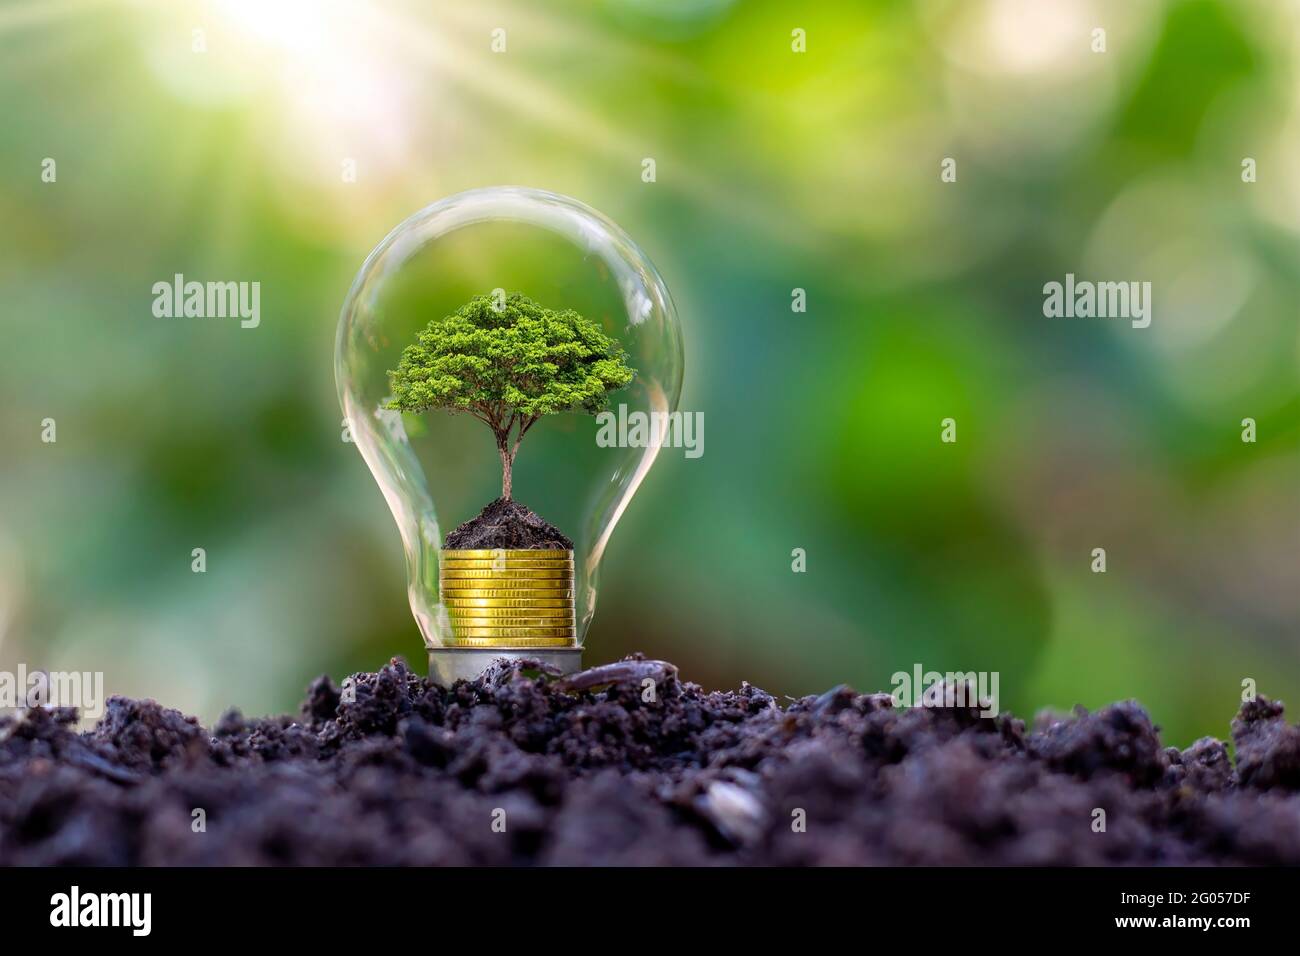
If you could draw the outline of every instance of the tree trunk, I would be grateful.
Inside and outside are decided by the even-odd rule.
[[[502,464],[502,499],[511,500],[512,496],[512,469],[514,456],[509,449],[507,441],[503,438],[498,438],[498,449]]]

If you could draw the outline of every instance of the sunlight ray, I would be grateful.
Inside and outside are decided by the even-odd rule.
[[[554,94],[533,76],[522,76],[506,65],[486,64],[464,51],[469,44],[451,44],[427,29],[412,28],[410,22],[377,12],[394,42],[403,44],[434,70],[442,70],[463,83],[465,89],[484,96],[533,122],[549,124],[557,133],[628,165],[633,176],[645,154],[623,131],[590,112]],[[789,246],[812,246],[813,236],[805,229],[761,203],[738,196],[721,182],[697,174],[686,159],[656,148],[658,167],[672,169],[671,186],[699,203],[779,238]]]

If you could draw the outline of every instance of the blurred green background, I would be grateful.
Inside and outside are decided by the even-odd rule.
[[[1286,700],[1300,687],[1300,255],[1300,6],[1275,0],[972,0],[795,4],[709,0],[496,3],[9,0],[0,5],[0,316],[0,665],[105,671],[108,691],[153,697],[211,721],[229,704],[254,714],[293,708],[313,675],[374,668],[396,653],[424,668],[395,525],[355,446],[344,442],[331,365],[338,308],[367,251],[403,218],[434,199],[471,187],[514,182],[570,194],[615,218],[655,261],[676,298],[688,339],[684,407],[706,415],[705,456],[665,452],[613,538],[586,657],[593,664],[641,649],[710,688],[752,682],[781,695],[813,693],[840,682],[887,691],[894,670],[999,670],[1002,707],[1019,712],[1140,697],[1174,744],[1226,731],[1246,678]],[[1044,319],[1042,285],[1065,277],[1153,282],[1154,323],[1142,331],[1123,321]],[[261,327],[242,330],[236,320],[154,318],[151,287],[173,277],[261,282]],[[496,478],[491,445],[478,435],[463,450],[490,498]],[[957,444],[939,442],[942,418],[957,419]],[[1107,548],[1108,573],[1090,573],[1094,547]],[[207,549],[207,573],[191,573],[192,548]],[[1258,421],[1257,443],[1239,440],[1244,417]],[[939,181],[944,157],[957,160],[957,182]],[[791,573],[793,548],[807,550],[807,572]],[[806,289],[807,312],[791,312],[792,289]],[[1242,159],[1257,161],[1258,182],[1242,182]],[[657,182],[641,181],[643,158],[655,158]],[[57,421],[57,443],[41,442],[44,419]],[[807,52],[791,51],[793,29],[806,30]]]

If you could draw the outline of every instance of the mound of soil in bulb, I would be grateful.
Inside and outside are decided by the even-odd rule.
[[[1244,705],[1232,725],[1235,765],[1222,742],[1206,737],[1183,751],[1162,746],[1156,728],[1136,701],[1038,719],[1032,729],[1008,714],[986,719],[972,707],[895,709],[888,694],[862,695],[844,686],[783,705],[757,687],[707,693],[665,663],[636,657],[561,679],[536,665],[500,664],[476,681],[439,689],[395,659],[376,673],[353,675],[340,689],[324,676],[311,685],[299,716],[251,720],[230,711],[211,729],[151,701],[113,698],[94,732],[75,733],[73,711],[36,709],[0,722],[0,864],[1073,864],[1300,863],[1300,729],[1285,722],[1281,705],[1261,697]],[[1105,810],[1105,832],[1093,832],[1097,808]],[[204,810],[205,830],[194,832],[197,809]]]
[[[574,546],[570,539],[527,507],[514,500],[498,498],[485,507],[479,515],[456,528],[445,537],[444,548],[458,550],[501,549],[524,550],[538,549],[571,550]]]

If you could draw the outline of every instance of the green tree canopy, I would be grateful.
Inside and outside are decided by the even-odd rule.
[[[397,369],[389,372],[393,396],[385,407],[413,413],[436,409],[467,413],[487,424],[494,434],[503,469],[502,497],[512,497],[512,468],[522,437],[543,416],[572,410],[595,414],[606,407],[609,392],[627,386],[635,374],[617,341],[604,333],[597,323],[572,310],[556,311],[543,307],[518,292],[506,296],[478,295],[451,315],[432,320],[402,352]]]

